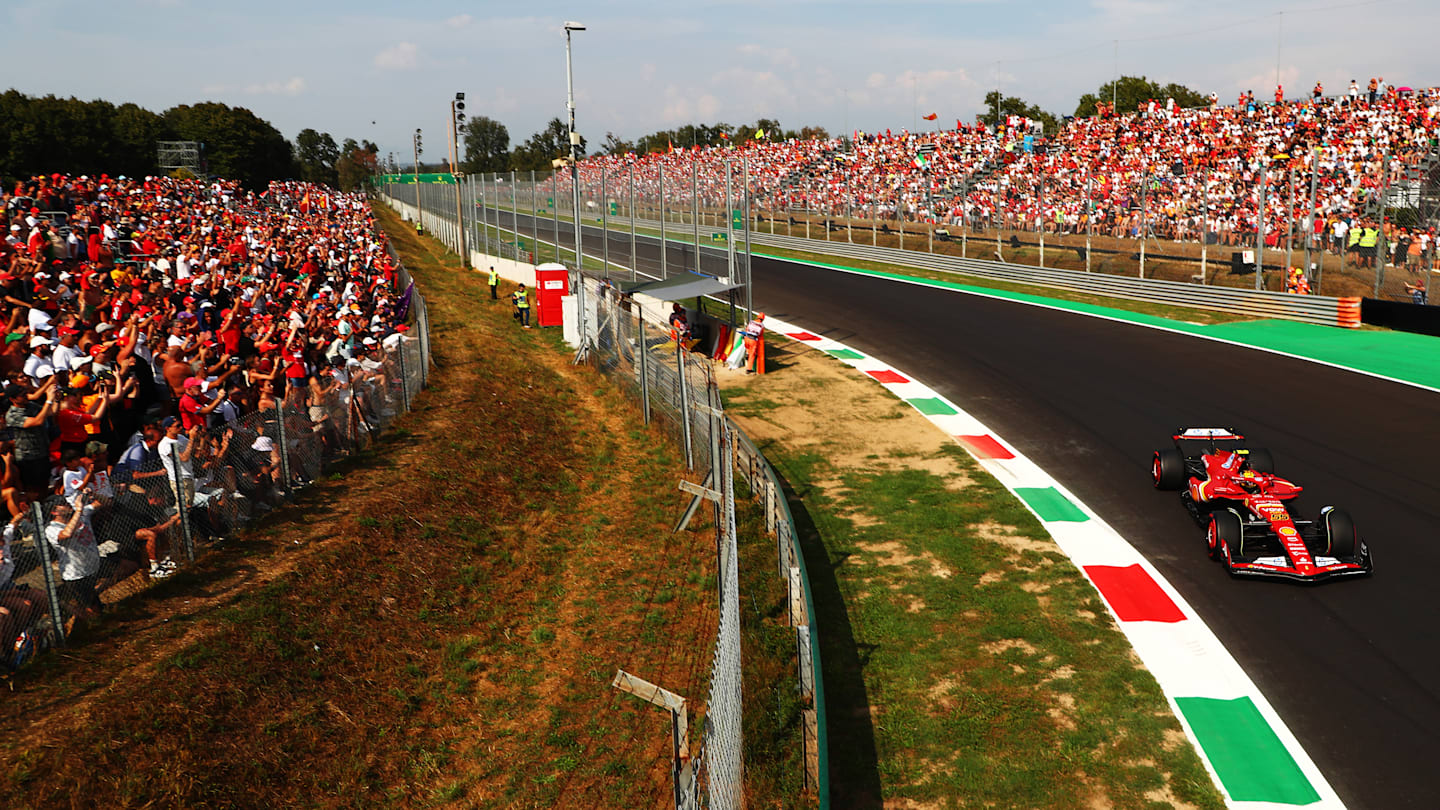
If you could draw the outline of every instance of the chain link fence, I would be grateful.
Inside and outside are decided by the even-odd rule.
[[[690,756],[682,698],[622,671],[615,684],[644,684],[644,699],[671,711],[675,719],[674,799],[676,808],[736,809],[744,807],[741,629],[734,475],[738,467],[763,508],[766,530],[777,538],[777,574],[789,583],[789,618],[796,636],[796,688],[804,700],[804,783],[824,810],[830,806],[823,680],[813,621],[814,606],[795,527],[779,478],[755,446],[725,414],[710,360],[677,346],[664,319],[612,285],[611,278],[665,278],[690,269],[746,280],[749,264],[743,217],[723,206],[742,198],[735,175],[728,196],[722,181],[707,190],[712,208],[669,209],[657,195],[648,205],[639,191],[632,202],[625,185],[611,187],[609,177],[599,176],[596,189],[583,194],[581,220],[592,237],[592,217],[607,237],[599,247],[586,243],[584,275],[575,271],[571,223],[575,220],[568,179],[562,176],[511,173],[461,178],[459,183],[388,184],[381,189],[382,199],[456,252],[470,249],[489,256],[535,263],[560,260],[572,267],[571,288],[589,313],[583,320],[582,354],[635,402],[646,422],[659,425],[683,451],[689,469],[704,473],[703,483],[682,485],[694,497],[677,530],[708,500],[715,516],[719,610],[700,744]],[[691,245],[659,241],[656,222],[642,217],[651,212],[663,221],[687,224]],[[647,259],[635,247],[642,239],[648,247],[664,243],[667,249]],[[457,227],[456,193],[465,224]],[[629,226],[629,233],[609,229],[615,222]],[[687,201],[698,206],[698,184]]]
[[[64,646],[76,620],[96,620],[116,604],[181,571],[206,552],[230,541],[241,526],[279,507],[322,476],[328,464],[367,449],[426,386],[430,357],[428,314],[425,301],[402,266],[397,267],[398,290],[408,290],[407,329],[388,336],[373,351],[299,385],[263,383],[257,409],[227,421],[217,409],[208,424],[186,432],[173,417],[151,414],[129,447],[108,447],[98,442],[62,447],[57,491],[33,502],[19,493],[15,517],[4,527],[4,565],[11,568],[8,586],[0,590],[0,662],[17,669],[45,648]]]
[[[779,574],[791,583],[791,622],[796,630],[797,689],[805,699],[805,786],[818,797],[821,808],[829,807],[828,767],[823,738],[823,681],[810,623],[814,613],[793,522],[778,479],[755,446],[725,414],[710,359],[678,347],[662,320],[606,280],[571,274],[586,286],[585,297],[595,302],[595,317],[586,321],[587,358],[636,402],[648,422],[660,425],[683,450],[690,469],[706,474],[700,484],[681,485],[694,498],[676,528],[683,527],[706,500],[715,512],[719,609],[703,722],[702,741],[693,759],[676,764],[676,808],[707,807],[720,810],[744,807],[741,630],[735,477],[738,468],[761,503],[766,530],[776,536]]]

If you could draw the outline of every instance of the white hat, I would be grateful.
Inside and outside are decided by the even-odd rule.
[[[362,342],[363,345],[371,346],[376,345],[377,341],[372,337],[366,337]]]
[[[251,446],[251,449],[263,452],[268,452],[274,449],[273,441],[270,437],[261,435],[257,437]]]
[[[95,327],[94,330],[97,334],[102,334],[115,328],[114,325],[106,322],[102,322]]]
[[[71,358],[70,365],[71,370],[78,370],[92,362],[93,359],[91,355],[85,354]]]
[[[37,336],[31,337],[29,344],[31,348],[44,345],[50,345],[52,341],[42,336]]]

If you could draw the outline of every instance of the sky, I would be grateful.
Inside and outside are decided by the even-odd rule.
[[[1230,102],[1245,89],[1270,98],[1277,76],[1291,96],[1307,93],[1318,79],[1330,93],[1373,76],[1415,87],[1440,85],[1440,63],[1429,44],[1440,30],[1440,3],[1429,0],[1297,4],[1264,0],[873,0],[729,0],[725,2],[490,2],[335,0],[5,0],[0,12],[1,89],[139,104],[157,112],[178,104],[217,101],[248,108],[292,139],[304,127],[375,143],[403,164],[411,162],[411,132],[423,129],[426,161],[440,160],[447,150],[449,101],[465,91],[468,115],[487,115],[506,124],[514,146],[566,111],[565,20],[585,24],[572,41],[577,128],[595,148],[609,131],[626,140],[693,122],[740,124],[771,117],[787,128],[821,125],[832,133],[932,127],[919,116],[936,113],[941,127],[975,119],[987,91],[996,88],[1058,114],[1073,113],[1078,98],[1120,73],[1179,83]]]

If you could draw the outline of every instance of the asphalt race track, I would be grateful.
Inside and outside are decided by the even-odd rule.
[[[1347,805],[1353,808],[1440,808],[1440,587],[1440,487],[1429,463],[1440,448],[1440,395],[1371,377],[1244,348],[1059,311],[756,257],[753,269],[756,308],[884,359],[963,406],[1054,476],[1146,555],[1189,602],[1249,673]],[[1150,457],[1181,424],[1235,426],[1275,455],[1277,472],[1307,488],[1296,511],[1308,518],[1329,502],[1349,509],[1374,553],[1376,576],[1315,586],[1232,579],[1205,555],[1203,531],[1191,521],[1174,493],[1155,492],[1150,483]],[[658,266],[654,240],[639,245],[641,271]],[[628,261],[629,236],[611,237],[611,260]],[[671,271],[690,265],[694,255],[670,246]],[[601,234],[587,230],[585,251],[599,256]],[[706,257],[705,271],[724,274],[723,254]],[[550,239],[550,221],[542,220],[541,239]]]

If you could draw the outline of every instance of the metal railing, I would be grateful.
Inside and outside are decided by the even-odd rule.
[[[905,266],[1144,302],[1207,309],[1262,318],[1274,318],[1337,326],[1339,298],[1236,288],[1040,267],[976,259],[966,259],[931,253],[835,242],[817,244],[815,240],[753,232],[752,240],[759,245]]]

